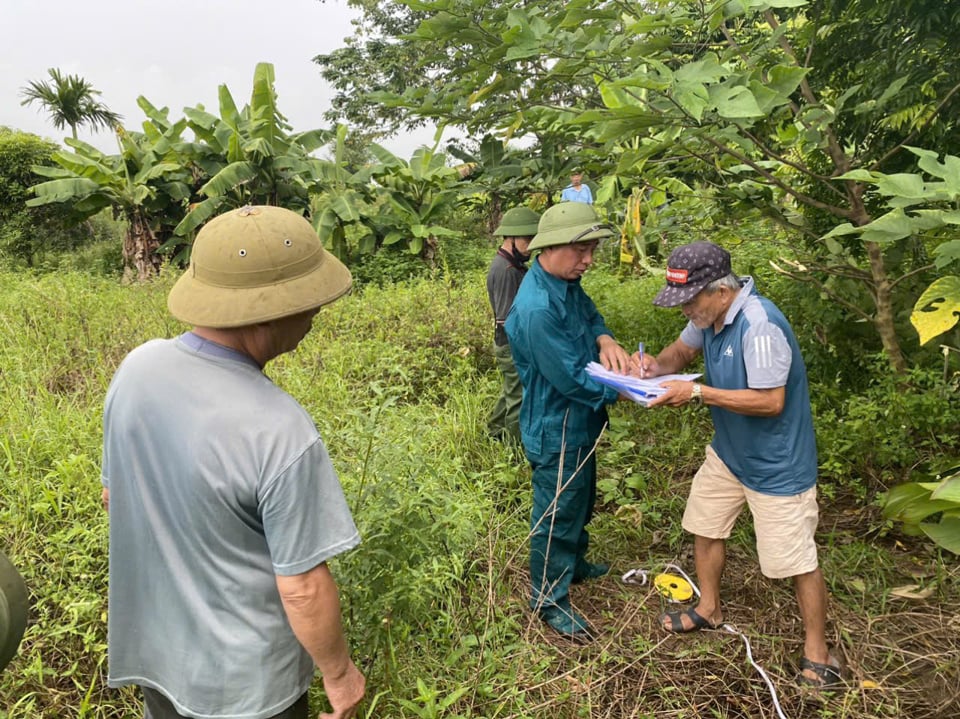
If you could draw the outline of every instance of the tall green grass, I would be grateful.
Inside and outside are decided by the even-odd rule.
[[[484,423],[500,386],[490,348],[492,335],[482,270],[362,290],[323,310],[300,348],[268,365],[267,373],[311,411],[329,448],[364,539],[362,546],[333,562],[351,644],[370,681],[363,717],[482,717],[757,716],[769,710],[766,689],[742,662],[737,643],[714,637],[665,641],[655,624],[661,601],[648,589],[622,585],[615,576],[575,589],[574,600],[603,631],[600,642],[579,650],[553,641],[527,609],[526,541],[529,519],[529,472],[519,452],[487,438]],[[134,692],[106,689],[107,518],[100,505],[99,468],[102,400],[113,372],[126,352],[147,339],[184,330],[164,309],[173,275],[139,287],[76,272],[40,277],[0,274],[0,523],[3,549],[23,571],[31,592],[31,620],[19,656],[0,678],[0,717],[138,717]],[[861,678],[888,677],[890,690],[825,704],[823,716],[894,716],[905,707],[919,717],[942,705],[925,701],[919,688],[929,675],[957,681],[956,640],[946,623],[958,602],[955,570],[924,546],[891,536],[870,503],[872,486],[862,477],[869,448],[849,446],[830,455],[837,463],[824,488],[841,496],[849,485],[860,485],[856,503],[824,508],[824,564],[833,595],[831,638]],[[690,571],[689,540],[678,527],[686,489],[712,431],[707,413],[690,410],[653,412],[618,403],[599,449],[600,511],[592,526],[594,557],[611,560],[616,571],[680,560]],[[744,523],[730,544],[729,613],[752,628],[761,660],[787,686],[799,638],[789,585],[766,582],[757,575],[749,525]],[[672,340],[683,323],[678,314],[649,306],[659,279],[623,280],[595,271],[585,282],[624,346],[656,349]],[[887,442],[877,471],[897,474],[912,451],[928,455],[951,445],[930,408],[943,400],[932,388],[924,401],[900,403],[898,416],[924,408],[924,445],[912,450],[906,428]],[[845,395],[818,430],[831,448],[870,436],[872,414]],[[908,665],[896,635],[870,622],[870,616],[901,627],[913,621],[925,637],[935,637],[943,649]],[[937,589],[928,605],[904,612],[889,595],[890,587],[905,583],[904,562],[923,569],[920,581]],[[819,716],[785,688],[793,716]],[[875,385],[869,407],[883,406],[884,389]],[[855,425],[847,435],[835,427],[841,418]],[[857,652],[865,632],[873,647]],[[324,703],[318,682],[315,710]]]

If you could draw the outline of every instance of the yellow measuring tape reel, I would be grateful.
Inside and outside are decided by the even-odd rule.
[[[655,587],[662,596],[672,602],[680,603],[689,601],[694,596],[694,591],[692,585],[685,579],[679,576],[667,573],[656,575],[653,582]]]

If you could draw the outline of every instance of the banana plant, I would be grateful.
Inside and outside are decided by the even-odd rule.
[[[960,464],[939,472],[931,473],[920,481],[907,483],[893,487],[887,494],[883,508],[884,516],[903,523],[904,532],[911,535],[925,534],[939,546],[960,556]]]
[[[379,145],[373,144],[370,149],[378,163],[371,169],[371,176],[385,201],[378,215],[370,217],[367,222],[382,246],[404,243],[409,252],[420,255],[427,263],[432,263],[438,249],[440,237],[458,237],[459,233],[444,226],[444,222],[454,208],[460,197],[461,176],[457,169],[448,165],[446,154],[427,147],[418,148],[409,161],[405,161]]]
[[[371,183],[372,166],[367,166],[353,172],[347,165],[348,129],[346,125],[338,125],[335,130],[332,159],[319,163],[317,168],[319,184],[325,189],[314,197],[313,209],[314,225],[324,245],[340,259],[347,261],[351,253],[347,238],[347,227],[357,228],[356,250],[361,253],[373,253],[376,248],[376,236],[370,225],[377,212],[371,201],[376,188]]]
[[[87,143],[69,138],[64,141],[74,152],[58,151],[52,156],[58,167],[34,167],[35,172],[48,180],[31,188],[35,197],[27,202],[28,207],[55,203],[66,204],[70,209],[70,218],[77,222],[86,220],[106,208],[111,208],[115,217],[122,217],[127,224],[123,247],[124,267],[142,280],[157,274],[161,261],[158,250],[173,229],[191,195],[191,174],[177,157],[174,147],[178,145],[185,123],[146,124],[150,133],[127,132],[121,127],[116,128],[121,153],[108,156]]]
[[[250,204],[280,205],[307,214],[310,207],[310,192],[321,189],[324,173],[323,162],[310,154],[331,140],[330,131],[319,129],[294,134],[278,107],[273,64],[261,63],[256,66],[250,103],[239,110],[228,86],[219,86],[219,117],[206,112],[203,107],[185,108],[188,126],[198,139],[193,148],[196,166],[209,178],[198,191],[205,199],[193,205],[175,230],[177,235],[187,236],[211,217],[229,208]]]

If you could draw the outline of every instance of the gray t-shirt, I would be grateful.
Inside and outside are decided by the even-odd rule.
[[[260,719],[281,712],[307,690],[315,670],[311,659],[292,633],[279,597],[275,576],[300,574],[357,545],[360,539],[325,447],[310,417],[294,399],[273,384],[250,360],[216,345],[217,352],[186,344],[187,338],[152,341],[134,350],[121,364],[108,391],[104,413],[103,485],[110,489],[109,684],[114,687],[132,684],[150,686],[170,698],[179,713],[193,717]]]

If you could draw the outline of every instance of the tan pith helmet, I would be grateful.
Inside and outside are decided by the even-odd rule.
[[[578,202],[562,202],[551,207],[544,212],[540,220],[537,234],[529,246],[529,251],[541,249],[548,247],[602,239],[614,235],[613,229],[608,225],[600,222],[599,216],[591,205]]]
[[[338,259],[324,249],[315,230],[305,218],[287,209],[271,206],[247,206],[223,214],[211,220],[199,232],[194,242],[189,267],[168,294],[168,308],[176,318],[196,326],[216,328],[229,328],[255,324],[297,314],[332,302],[348,292],[352,283],[351,273]]]
[[[16,654],[27,623],[28,598],[26,587],[20,575],[14,566],[4,554],[0,551],[0,672],[4,669]]]

